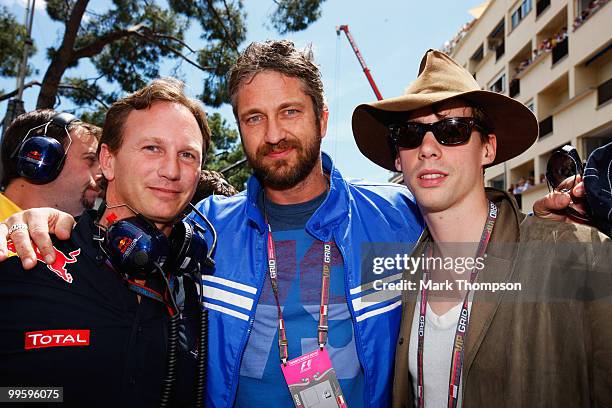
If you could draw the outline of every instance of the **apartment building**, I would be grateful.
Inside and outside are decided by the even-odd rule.
[[[519,195],[523,211],[530,211],[535,200],[547,192],[545,177],[547,160],[553,151],[566,144],[575,146],[584,161],[594,149],[612,141],[612,6],[608,0],[491,0],[475,10],[477,18],[461,27],[457,35],[446,43],[443,49],[473,74],[482,88],[506,94],[525,104],[534,112],[539,121],[540,133],[537,142],[528,150],[516,158],[487,169],[485,176],[487,185],[506,190],[526,182],[528,187]],[[397,175],[391,181],[401,182],[401,175]]]
[[[506,94],[525,104],[534,112],[539,121],[540,133],[537,142],[527,151],[518,157],[487,169],[485,177],[487,185],[506,190],[527,179],[529,187],[521,193],[522,209],[529,212],[534,201],[548,191],[545,178],[547,160],[553,151],[567,143],[575,146],[584,160],[596,148],[612,141],[612,6],[608,0],[491,0],[480,8],[480,16],[462,27],[457,36],[445,44],[444,50],[472,73],[482,88]]]

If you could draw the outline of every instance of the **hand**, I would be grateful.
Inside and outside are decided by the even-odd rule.
[[[540,218],[563,222],[578,224],[586,224],[585,220],[582,220],[582,216],[586,217],[586,211],[585,204],[586,194],[583,183],[580,176],[577,176],[575,185],[570,189],[574,182],[573,178],[562,182],[556,189],[534,203],[533,207],[534,215]],[[576,213],[581,216],[579,219],[572,215]]]
[[[33,208],[21,212],[15,213],[0,224],[0,261],[7,259],[8,253],[7,243],[8,235],[8,231],[11,226],[17,224],[26,224],[28,229],[15,230],[10,237],[12,240],[16,251],[21,260],[24,269],[31,269],[36,265],[37,257],[32,244],[37,246],[40,253],[48,265],[55,261],[55,253],[49,233],[55,234],[59,239],[64,240],[69,238],[75,221],[73,217],[68,214],[53,208]]]

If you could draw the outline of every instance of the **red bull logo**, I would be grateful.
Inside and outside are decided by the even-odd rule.
[[[126,251],[129,247],[133,240],[127,237],[123,237],[125,238],[120,239],[118,244],[118,248],[122,255],[125,254]]]
[[[33,160],[34,161],[41,161],[42,159],[42,155],[39,151],[33,150],[35,151],[29,151],[26,156],[28,158]]]
[[[76,257],[80,254],[81,250],[80,248],[70,252],[66,255],[60,250],[53,246],[55,252],[56,258],[55,262],[52,264],[46,264],[47,268],[55,273],[59,277],[68,283],[73,283],[73,276],[67,271],[66,266],[69,264],[76,263]],[[14,244],[10,239],[7,243],[9,253],[8,256],[16,256],[17,254]],[[37,260],[44,263],[44,259],[36,246],[34,248]]]

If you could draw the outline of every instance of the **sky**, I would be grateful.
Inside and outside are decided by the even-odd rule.
[[[422,56],[430,48],[438,49],[455,35],[463,24],[471,20],[469,9],[480,4],[485,0],[431,0],[427,1],[407,0],[326,0],[323,4],[321,17],[304,31],[286,34],[283,38],[293,40],[299,48],[312,44],[316,62],[320,67],[330,114],[327,134],[323,142],[323,150],[332,156],[336,165],[346,178],[387,181],[392,173],[372,163],[359,152],[352,135],[351,120],[353,110],[359,104],[374,101],[376,98],[343,32],[337,37],[336,26],[347,24],[383,97],[400,96],[408,84],[415,79]],[[40,72],[25,80],[41,79],[48,64],[45,55],[46,47],[59,43],[63,33],[63,26],[52,22],[46,14],[44,1],[37,0],[32,35],[39,51],[30,61]],[[247,40],[239,49],[244,49],[249,42],[282,38],[271,27],[268,17],[274,8],[273,0],[243,0],[247,16]],[[188,84],[187,93],[194,98],[201,92],[203,73],[182,63],[180,77]],[[6,6],[23,22],[25,17],[25,0],[0,0],[0,5]],[[34,109],[39,87],[34,87],[24,92],[25,110]],[[207,112],[220,112],[231,126],[236,126],[229,104],[217,109],[207,107]],[[201,48],[196,30],[187,34],[187,43],[193,48]],[[0,79],[0,88],[7,92],[15,89],[15,80]],[[83,62],[76,69],[92,77],[97,76],[89,64]],[[103,10],[109,2],[94,0],[89,3],[96,10]],[[163,64],[161,75],[171,75],[175,64]],[[56,109],[72,109],[70,101],[64,100]],[[0,119],[6,113],[6,102],[0,104]]]

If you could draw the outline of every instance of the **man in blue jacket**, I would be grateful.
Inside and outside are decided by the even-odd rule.
[[[383,407],[389,405],[392,365],[401,309],[399,292],[375,293],[362,265],[362,245],[377,242],[414,242],[422,229],[422,221],[407,189],[399,185],[346,182],[328,156],[321,153],[321,141],[326,132],[328,112],[323,100],[323,89],[319,70],[313,63],[310,51],[297,50],[288,40],[251,44],[241,55],[229,75],[229,89],[234,113],[238,123],[245,152],[255,174],[249,181],[245,192],[229,198],[214,197],[200,204],[215,225],[219,237],[214,274],[204,280],[204,301],[210,312],[208,403],[212,406],[289,406],[293,404],[281,367],[283,359],[293,359],[323,347],[328,352],[345,400],[350,407]],[[331,270],[328,301],[322,302],[322,273],[326,266]],[[320,323],[320,309],[327,310],[327,325]]]

